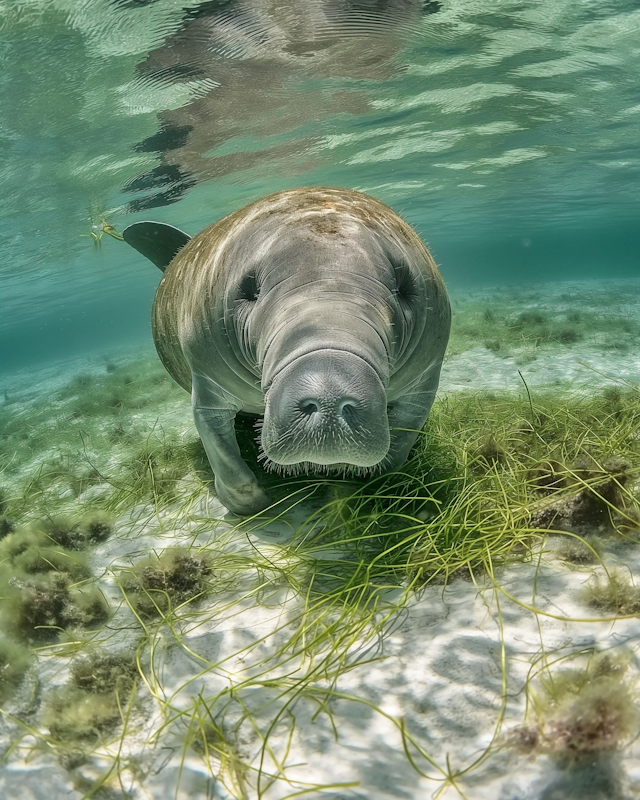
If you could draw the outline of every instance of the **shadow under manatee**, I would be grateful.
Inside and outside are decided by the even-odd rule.
[[[186,8],[180,27],[138,67],[137,83],[140,91],[171,88],[190,92],[193,98],[180,108],[159,113],[159,131],[134,146],[138,152],[157,153],[160,164],[126,183],[124,191],[138,195],[127,207],[132,212],[177,202],[197,182],[282,159],[293,173],[307,169],[318,159],[312,148],[316,138],[308,125],[338,113],[363,114],[371,109],[370,90],[361,83],[388,80],[398,72],[397,54],[424,16],[441,10],[441,2],[418,0],[293,0],[279,5],[262,0],[208,0]],[[112,0],[117,6],[129,9],[148,5],[154,0]],[[288,135],[295,130],[302,131],[294,138]]]
[[[302,516],[310,514],[331,499],[331,481],[325,476],[315,474],[303,475],[290,479],[264,469],[261,464],[261,453],[258,433],[261,416],[241,412],[236,415],[235,428],[237,441],[243,459],[254,474],[263,488],[271,495],[274,505],[265,512],[257,515],[240,524],[244,529],[260,535],[263,526],[284,515],[290,515],[291,510],[302,503],[306,506]],[[215,495],[215,477],[208,461],[202,441],[198,438],[188,444],[188,458],[195,473],[209,491]],[[352,490],[365,481],[348,483]]]

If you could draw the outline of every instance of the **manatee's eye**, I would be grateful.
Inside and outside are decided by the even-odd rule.
[[[417,295],[416,282],[408,265],[402,261],[392,262],[396,284],[395,292],[400,299],[409,302],[415,300]]]
[[[243,277],[238,289],[238,299],[250,302],[254,302],[257,300],[259,293],[259,289],[256,277],[255,275],[250,274]]]

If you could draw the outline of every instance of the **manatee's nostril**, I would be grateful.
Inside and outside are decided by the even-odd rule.
[[[348,402],[344,402],[339,405],[339,412],[342,417],[347,423],[351,425],[355,421],[356,417],[356,408],[352,403]]]
[[[315,401],[308,400],[300,402],[299,407],[300,411],[306,416],[310,416],[320,411],[320,405]]]

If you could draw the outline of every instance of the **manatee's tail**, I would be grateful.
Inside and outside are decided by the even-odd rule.
[[[176,255],[192,237],[174,226],[162,223],[144,221],[130,225],[124,230],[122,235],[125,242],[131,246],[148,259],[163,272]]]

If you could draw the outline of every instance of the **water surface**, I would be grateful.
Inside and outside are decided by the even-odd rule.
[[[548,280],[631,277],[638,273],[640,185],[638,146],[640,115],[640,10],[632,0],[499,0],[392,0],[373,2],[289,0],[281,5],[259,0],[5,0],[0,6],[0,207],[1,275],[0,370],[8,370],[149,339],[149,309],[159,274],[131,250],[106,236],[97,251],[89,234],[99,230],[101,216],[118,228],[148,217],[177,224],[192,234],[219,217],[268,192],[294,186],[326,183],[370,192],[403,214],[428,242],[450,287],[463,287]]]

